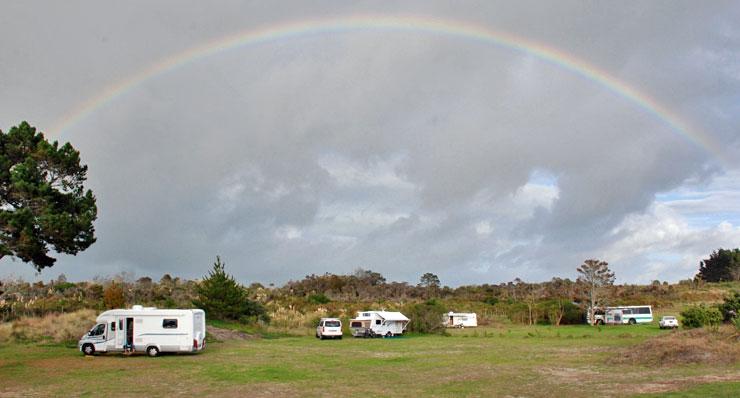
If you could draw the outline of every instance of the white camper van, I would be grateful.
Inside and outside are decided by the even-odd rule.
[[[406,316],[399,312],[379,311],[359,311],[355,319],[350,319],[350,328],[354,337],[390,337],[403,334],[407,325],[411,321]]]
[[[446,327],[451,328],[477,327],[477,317],[476,313],[461,313],[449,312],[446,317],[444,323]]]
[[[206,335],[205,314],[202,309],[160,309],[135,305],[130,309],[118,309],[106,311],[97,317],[96,324],[87,334],[82,337],[78,344],[80,351],[87,355],[92,355],[98,352],[145,352],[150,356],[156,356],[161,352],[172,352],[187,353],[198,352],[204,348]]]

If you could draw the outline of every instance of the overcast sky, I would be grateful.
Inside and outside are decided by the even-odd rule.
[[[240,282],[281,283],[313,273],[348,273],[359,267],[379,271],[389,279],[417,283],[421,274],[432,271],[447,285],[548,280],[555,276],[575,278],[575,268],[589,257],[607,260],[621,282],[676,281],[694,276],[699,261],[715,249],[740,247],[740,113],[740,3],[713,1],[588,2],[494,1],[416,2],[276,1],[96,1],[5,1],[0,4],[0,130],[27,120],[53,139],[72,142],[89,168],[88,185],[98,197],[97,243],[77,256],[59,255],[57,265],[37,276],[30,265],[8,259],[0,260],[0,277],[88,279],[120,273],[158,278],[165,273],[188,278],[203,277],[218,254]],[[657,102],[691,126],[691,132],[721,149],[708,149],[682,135],[664,119],[600,83],[527,52],[459,36],[411,29],[355,29],[299,35],[226,49],[188,62],[145,80],[71,124],[63,122],[83,104],[167,58],[230,35],[308,20],[363,16],[442,19],[518,36],[596,67]]]

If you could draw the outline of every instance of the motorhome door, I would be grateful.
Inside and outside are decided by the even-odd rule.
[[[114,319],[107,322],[106,346],[106,351],[113,351],[116,349],[117,339],[118,329],[119,331],[117,320]]]
[[[125,329],[124,325],[125,319],[124,317],[116,317],[115,345],[115,348],[122,350],[125,342]]]

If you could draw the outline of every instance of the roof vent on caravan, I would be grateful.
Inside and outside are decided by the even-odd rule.
[[[133,305],[131,309],[134,310],[143,310],[143,306],[141,305]]]

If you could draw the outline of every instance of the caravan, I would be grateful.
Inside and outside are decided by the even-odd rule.
[[[357,317],[350,320],[350,328],[354,337],[392,337],[396,335],[400,335],[404,333],[406,327],[410,321],[406,316],[399,312],[379,311],[362,311],[357,313]]]
[[[82,337],[78,344],[80,351],[87,355],[92,355],[98,352],[145,352],[150,356],[156,356],[162,352],[197,352],[203,349],[205,345],[206,328],[204,311],[199,309],[160,309],[136,305],[129,309],[118,309],[106,311],[99,315],[95,326],[86,334]]]
[[[452,328],[478,327],[476,313],[461,313],[449,312],[445,317],[443,322],[447,328]]]

